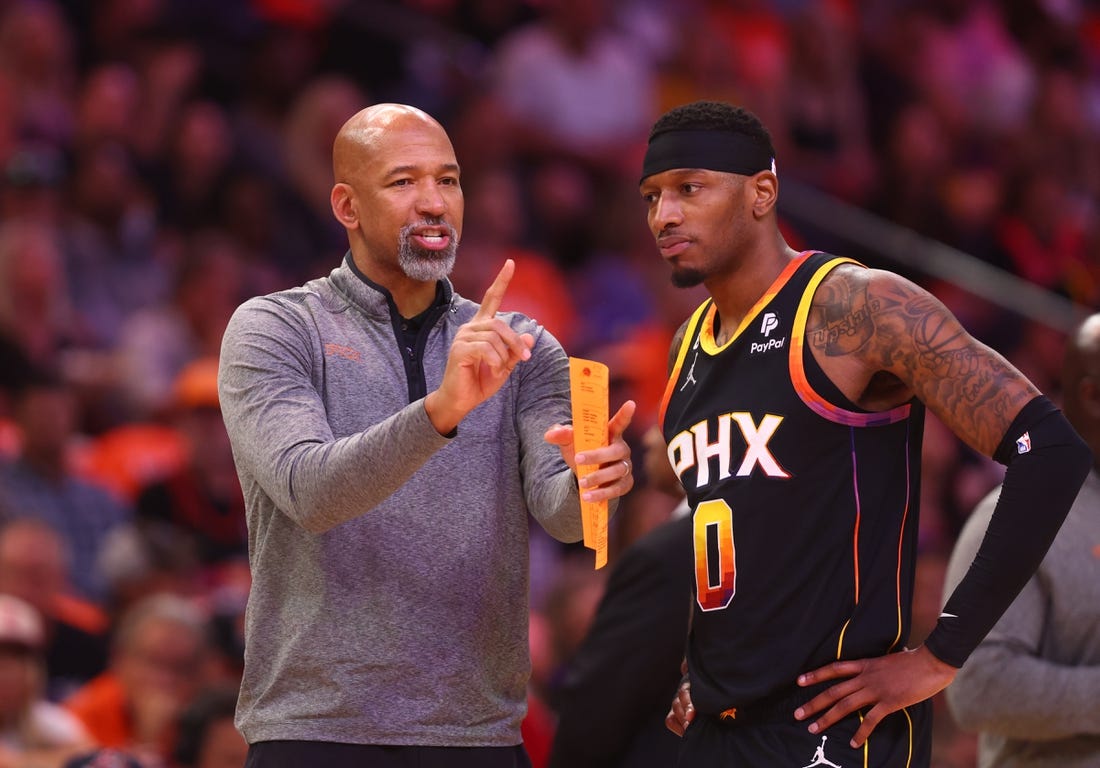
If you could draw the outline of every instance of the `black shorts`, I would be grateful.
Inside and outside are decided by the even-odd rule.
[[[763,766],[781,766],[793,768],[929,768],[931,757],[931,701],[925,701],[888,716],[877,726],[863,746],[855,750],[849,743],[861,723],[859,714],[852,714],[819,734],[812,734],[807,729],[812,720],[798,721],[792,716],[772,720],[741,723],[698,714],[686,730],[679,749],[678,764],[684,768],[757,768]]]
[[[323,766],[327,768],[531,768],[531,764],[523,746],[507,747],[441,747],[365,745],[309,741],[266,741],[250,745],[245,768],[307,768],[311,766]]]

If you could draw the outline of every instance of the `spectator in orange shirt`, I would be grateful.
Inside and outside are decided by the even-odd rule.
[[[147,597],[133,604],[121,617],[115,636],[108,670],[78,690],[65,702],[65,706],[81,720],[99,746],[127,751],[143,762],[159,765],[169,758],[175,738],[178,719],[186,706],[192,701],[203,682],[202,672],[208,644],[207,618],[192,603],[176,595],[162,593]]]

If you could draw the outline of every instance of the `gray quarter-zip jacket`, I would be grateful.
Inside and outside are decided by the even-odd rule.
[[[411,354],[400,340],[400,318],[387,292],[358,273],[349,257],[329,275],[297,288],[249,300],[236,311],[224,334],[219,379],[221,405],[246,499],[252,585],[245,618],[246,652],[236,723],[249,742],[290,739],[370,744],[458,746],[508,746],[520,743],[530,665],[528,646],[528,512],[556,539],[576,542],[582,535],[577,484],[557,448],[542,440],[548,426],[570,422],[568,358],[552,334],[521,314],[500,314],[514,329],[536,337],[531,359],[519,365],[499,392],[465,417],[453,438],[438,434],[425,414],[422,393],[438,387],[455,333],[476,311],[478,305],[455,294],[447,280]]]

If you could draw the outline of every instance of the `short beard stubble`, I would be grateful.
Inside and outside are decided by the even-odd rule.
[[[706,277],[704,273],[698,269],[686,268],[678,268],[674,267],[670,277],[671,284],[678,288],[691,288],[699,285],[703,283]]]

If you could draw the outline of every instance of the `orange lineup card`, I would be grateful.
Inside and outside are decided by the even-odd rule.
[[[574,452],[579,453],[606,445],[608,438],[609,404],[609,374],[607,366],[602,363],[570,356],[570,372],[572,413],[574,433]],[[581,508],[584,545],[596,552],[595,569],[601,568],[607,563],[608,531],[608,501],[588,502],[581,499]],[[578,465],[576,469],[578,480],[598,469],[598,465]]]

